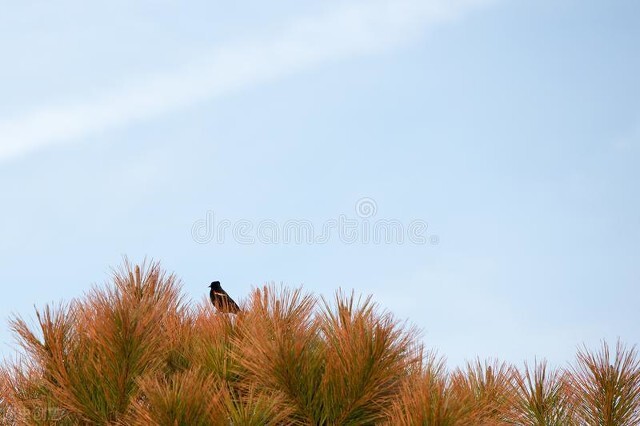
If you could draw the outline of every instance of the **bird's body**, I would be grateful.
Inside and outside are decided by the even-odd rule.
[[[236,303],[222,288],[219,281],[213,281],[209,287],[211,288],[210,293],[210,297],[211,301],[214,306],[219,312],[237,314],[240,310],[239,306]]]

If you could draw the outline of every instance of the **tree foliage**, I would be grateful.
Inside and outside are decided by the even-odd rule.
[[[176,276],[164,273],[158,263],[135,266],[126,262],[105,286],[95,287],[83,297],[66,304],[37,310],[34,326],[16,316],[10,325],[22,349],[15,359],[3,365],[0,377],[0,424],[57,425],[369,425],[588,425],[636,425],[640,423],[640,362],[635,349],[618,344],[613,355],[606,343],[595,353],[583,347],[570,368],[553,370],[542,361],[521,370],[494,360],[470,362],[466,367],[448,372],[443,359],[423,349],[418,332],[382,310],[370,299],[338,291],[333,300],[320,299],[301,290],[273,286],[254,289],[238,315],[219,314],[206,300],[191,307],[184,299]]]

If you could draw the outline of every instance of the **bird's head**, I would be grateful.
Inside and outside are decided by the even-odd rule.
[[[219,281],[213,281],[210,285],[209,287],[215,290],[221,290],[221,285]]]

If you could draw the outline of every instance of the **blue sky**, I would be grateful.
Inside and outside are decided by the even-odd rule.
[[[601,338],[639,343],[640,246],[640,6],[636,1],[520,0],[395,0],[300,2],[234,2],[114,1],[99,4],[71,0],[54,2],[6,2],[0,15],[0,176],[0,277],[5,295],[0,301],[0,354],[11,354],[12,340],[5,321],[13,313],[30,316],[35,306],[81,296],[92,284],[104,282],[124,254],[134,261],[152,257],[182,278],[186,295],[200,301],[214,278],[238,299],[264,282],[281,282],[329,296],[339,287],[373,295],[380,305],[421,328],[426,345],[437,349],[455,365],[474,357],[495,357],[514,362],[545,357],[556,365],[571,360],[578,344],[595,345]],[[354,207],[364,196],[376,201],[373,220],[392,219],[406,225],[417,219],[427,222],[427,244],[346,244],[335,238],[324,244],[240,244],[229,238],[223,244],[194,242],[192,227],[209,213],[232,222],[307,220],[318,226],[342,215],[358,219]]]

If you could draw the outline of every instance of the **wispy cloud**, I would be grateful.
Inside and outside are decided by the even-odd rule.
[[[291,74],[318,64],[347,57],[376,53],[415,38],[434,25],[459,17],[480,6],[487,4],[489,0],[370,0],[360,3],[345,3],[336,10],[323,16],[298,19],[282,32],[257,38],[255,42],[219,46],[204,54],[196,61],[178,70],[155,74],[138,81],[132,81],[121,89],[90,98],[78,100],[76,104],[52,105],[37,108],[25,115],[0,119],[0,161],[18,157],[57,144],[80,140],[94,133],[155,117],[206,100]]]

